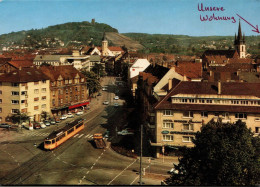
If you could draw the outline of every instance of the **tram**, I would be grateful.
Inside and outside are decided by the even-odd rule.
[[[44,147],[46,150],[50,150],[54,149],[67,140],[73,136],[80,131],[84,129],[84,125],[83,120],[76,120],[70,123],[69,123],[64,127],[63,128],[53,132],[46,138],[45,137],[44,143]]]

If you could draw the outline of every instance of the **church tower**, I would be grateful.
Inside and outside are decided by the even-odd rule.
[[[102,40],[102,56],[108,56],[108,43],[105,32],[104,32]]]
[[[239,55],[239,58],[245,58],[246,56],[246,49],[245,40],[245,36],[244,34],[242,38],[241,26],[240,21],[239,19],[239,24],[238,33],[237,37],[235,33],[235,40],[234,42],[235,48],[237,51]]]

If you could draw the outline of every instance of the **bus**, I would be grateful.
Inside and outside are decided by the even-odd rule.
[[[81,120],[74,120],[73,122],[69,123],[64,127],[58,130],[53,132],[46,138],[45,137],[44,144],[44,149],[48,150],[52,150],[59,146],[59,145],[63,143],[70,138],[80,131],[84,129],[84,125],[83,120],[79,119]]]

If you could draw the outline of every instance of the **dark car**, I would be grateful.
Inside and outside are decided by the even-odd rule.
[[[33,123],[33,128],[36,129],[40,129],[41,127],[40,123],[36,122]]]
[[[2,128],[10,128],[12,126],[6,123],[1,123],[0,126]]]

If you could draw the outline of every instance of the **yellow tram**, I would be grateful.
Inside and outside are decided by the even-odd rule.
[[[54,149],[67,140],[73,136],[80,131],[84,129],[84,125],[83,120],[76,120],[70,123],[69,123],[64,127],[63,128],[53,132],[44,140],[44,147],[46,150],[50,150]]]

